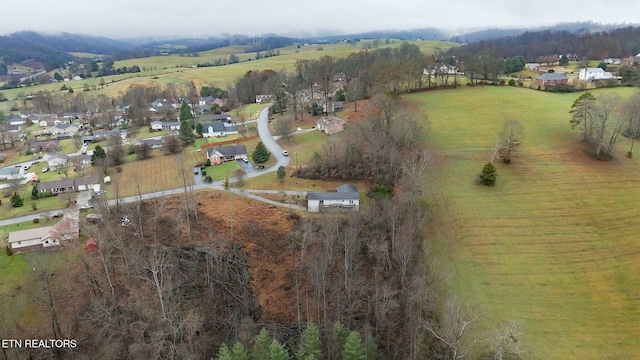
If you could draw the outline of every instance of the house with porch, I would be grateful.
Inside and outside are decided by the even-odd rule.
[[[78,179],[64,179],[47,182],[40,182],[36,184],[37,191],[42,193],[49,192],[53,194],[90,190],[99,191],[100,189],[100,183],[98,178],[89,175]]]
[[[207,149],[207,157],[211,163],[216,165],[220,164],[224,162],[237,160],[247,155],[247,151],[245,145],[231,145],[229,146],[211,147]]]
[[[307,207],[309,212],[319,212],[335,210],[340,211],[358,211],[359,209],[360,194],[356,186],[351,184],[345,184],[337,187],[337,192],[309,192],[307,195]]]
[[[202,136],[206,138],[215,137],[221,137],[233,134],[238,134],[238,127],[235,125],[231,125],[226,123],[220,122],[213,123],[207,124],[202,124]]]

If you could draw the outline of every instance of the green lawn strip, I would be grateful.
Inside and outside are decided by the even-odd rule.
[[[0,317],[0,327],[6,330],[20,328],[32,328],[44,326],[51,320],[41,315],[43,311],[40,304],[44,302],[46,294],[42,288],[42,283],[38,278],[31,258],[35,256],[42,256],[54,272],[60,267],[66,265],[66,261],[70,254],[65,251],[48,252],[44,254],[40,253],[30,253],[7,256],[3,250],[0,259],[0,271],[3,275],[0,279],[0,299],[5,309],[11,309],[11,311],[4,311]],[[36,226],[45,226],[40,223]]]
[[[284,149],[288,151],[291,158],[290,169],[294,169],[296,166],[296,161],[298,166],[302,167],[306,166],[313,157],[316,152],[322,155],[324,147],[332,141],[336,141],[344,135],[342,134],[336,134],[332,136],[327,136],[326,134],[319,131],[313,131],[309,132],[301,133],[291,136],[288,140],[284,139],[278,140],[279,145]]]
[[[28,184],[29,185],[22,185],[19,189],[19,193],[23,200],[23,206],[19,207],[13,207],[10,202],[10,197],[6,196],[3,196],[2,201],[2,205],[0,205],[0,219],[5,219],[53,210],[67,207],[69,201],[74,201],[77,195],[75,193],[65,194],[40,199],[32,201],[30,198],[31,197],[32,185]],[[32,203],[35,203],[36,209],[33,209]],[[3,188],[3,195],[9,195],[4,192]]]
[[[235,176],[235,170],[240,169],[240,165],[235,161],[229,161],[231,162],[226,162],[219,165],[215,165],[206,167],[205,171],[207,176],[211,176],[213,181],[219,180],[223,180],[227,176],[230,178]]]
[[[442,270],[451,276],[446,287],[447,293],[472,302],[483,312],[479,326],[491,328],[505,321],[517,320],[523,324],[526,332],[522,340],[532,359],[565,358],[619,358],[638,351],[640,345],[635,341],[640,319],[640,299],[635,295],[640,289],[640,280],[635,276],[640,270],[636,254],[640,253],[640,244],[636,241],[640,226],[633,219],[640,217],[640,209],[633,204],[640,195],[634,180],[640,176],[637,160],[624,157],[628,141],[621,138],[614,161],[605,163],[594,161],[585,156],[578,141],[579,133],[570,129],[568,111],[577,94],[554,94],[507,87],[484,87],[432,92],[407,96],[410,100],[423,105],[432,124],[426,138],[438,158],[432,172],[435,206],[429,241],[433,256],[441,260]],[[525,131],[523,152],[509,166],[497,162],[498,180],[494,188],[475,185],[475,176],[487,161],[503,122],[515,118],[523,123]],[[626,98],[637,89],[620,88],[594,91],[595,94],[615,92]]]

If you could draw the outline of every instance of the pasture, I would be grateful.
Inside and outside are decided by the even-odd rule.
[[[640,228],[639,186],[640,166],[638,159],[625,158],[629,140],[623,138],[618,142],[615,160],[607,162],[593,160],[584,154],[578,131],[570,129],[568,112],[572,103],[581,94],[554,94],[510,87],[483,87],[410,94],[406,99],[424,107],[432,124],[427,137],[435,158],[428,182],[435,205],[425,238],[433,257],[439,259],[447,280],[444,292],[449,296],[456,295],[482,312],[477,328],[493,328],[503,322],[516,320],[522,324],[525,332],[521,340],[532,359],[577,359],[630,358],[640,350],[637,335],[640,331]],[[496,162],[498,176],[496,186],[490,188],[475,184],[475,177],[488,160],[503,122],[511,119],[519,120],[524,126],[525,135],[522,153],[508,165]],[[638,90],[629,88],[593,90],[594,95],[613,91],[627,97]],[[490,336],[485,332],[480,339]]]

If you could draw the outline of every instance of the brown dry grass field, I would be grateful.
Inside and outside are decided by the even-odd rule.
[[[194,179],[192,171],[192,167],[197,163],[206,160],[205,156],[201,152],[197,152],[190,148],[184,150],[182,154],[166,155],[162,154],[162,149],[153,150],[151,158],[144,160],[136,160],[122,165],[122,172],[118,173],[111,170],[112,183],[106,186],[109,198],[132,196],[142,194],[178,188],[184,186],[183,175],[187,185],[194,185]]]

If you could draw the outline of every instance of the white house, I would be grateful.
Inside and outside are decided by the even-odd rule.
[[[60,123],[51,128],[50,130],[53,135],[63,134],[67,134],[74,135],[82,128],[82,125],[74,123],[73,124],[67,123]]]
[[[42,127],[48,127],[57,125],[63,123],[63,121],[59,119],[55,118],[43,118],[38,121],[39,126]]]
[[[620,65],[621,63],[621,59],[619,58],[607,58],[602,61],[606,64]]]
[[[430,69],[426,69],[428,68],[423,69],[423,75],[429,75],[452,74],[451,75],[459,73],[457,67],[450,65],[443,64],[441,65],[437,65]]]
[[[33,229],[16,231],[10,232],[8,242],[11,249],[16,254],[33,250],[46,249],[51,249],[60,246],[60,241],[56,236],[54,226],[48,226]]]
[[[360,196],[357,188],[355,185],[345,184],[337,187],[337,192],[311,192],[307,194],[307,203],[309,212],[317,212],[334,209],[337,210],[346,210],[359,211],[359,204]]]
[[[217,123],[205,124],[202,125],[202,136],[206,138],[215,137],[220,137],[232,134],[238,134],[238,128],[237,126],[224,123],[220,122],[215,122]]]
[[[150,123],[151,129],[151,131],[159,131],[163,130],[163,123],[160,121],[153,121]]]
[[[615,79],[611,72],[606,72],[600,68],[582,68],[579,73],[579,79],[589,81],[598,80]]]
[[[255,99],[257,104],[259,104],[269,102],[273,102],[274,98],[274,96],[269,94],[258,94],[260,95],[256,95]]]

